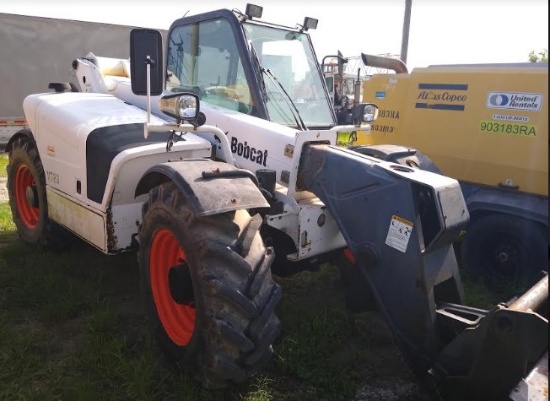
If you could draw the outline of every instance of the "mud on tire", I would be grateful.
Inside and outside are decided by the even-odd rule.
[[[271,248],[266,249],[259,233],[261,219],[259,215],[251,218],[247,211],[242,210],[204,217],[195,217],[186,204],[184,197],[172,182],[152,189],[143,208],[143,221],[139,231],[140,243],[139,262],[143,289],[159,346],[169,359],[187,369],[207,388],[219,388],[243,381],[259,370],[271,357],[273,343],[280,331],[280,323],[274,312],[281,298],[281,288],[272,280],[270,266],[275,256]]]

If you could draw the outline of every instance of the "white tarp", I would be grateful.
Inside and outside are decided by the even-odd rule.
[[[99,56],[122,58],[129,58],[130,48],[130,31],[135,27],[119,25],[37,17],[0,13],[0,145],[5,144],[24,117],[22,107],[23,98],[32,93],[48,92],[48,83],[53,82],[70,82],[72,77],[69,73],[72,61],[76,58],[84,56],[90,51]]]

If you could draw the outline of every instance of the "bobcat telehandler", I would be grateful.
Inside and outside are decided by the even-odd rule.
[[[548,320],[537,311],[547,303],[547,276],[518,299],[486,311],[466,306],[452,243],[469,218],[458,181],[435,173],[373,158],[336,146],[337,131],[349,131],[376,118],[377,106],[359,103],[354,110],[355,126],[338,126],[308,32],[318,21],[308,18],[294,29],[261,21],[261,7],[248,4],[246,12],[222,10],[176,19],[170,29],[164,57],[162,37],[157,31],[137,29],[130,35],[131,61],[102,58],[91,53],[72,62],[77,83],[50,83],[53,92],[27,96],[23,107],[30,128],[19,132],[9,142],[8,186],[13,217],[21,240],[40,246],[56,245],[67,229],[107,255],[138,249],[140,272],[158,343],[168,358],[191,371],[205,387],[218,388],[246,380],[268,362],[281,326],[276,314],[282,288],[272,279],[272,271],[282,276],[326,261],[341,264],[347,288],[349,308],[358,311],[372,307],[372,301],[385,317],[406,360],[437,399],[522,399],[548,387],[542,370],[547,360]]]

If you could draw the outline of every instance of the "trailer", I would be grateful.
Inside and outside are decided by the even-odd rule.
[[[4,147],[15,132],[27,126],[22,107],[23,100],[28,94],[48,91],[47,82],[67,81],[69,68],[76,55],[81,53],[83,48],[96,51],[105,56],[123,58],[130,58],[129,38],[130,32],[134,27],[130,26],[91,22],[0,13],[0,75],[2,90],[0,94],[0,149]],[[161,31],[163,35],[167,32]]]
[[[359,133],[354,148],[368,154],[394,161],[398,159],[409,165],[426,164],[426,155],[442,173],[459,180],[468,206],[470,223],[459,246],[463,266],[489,280],[502,279],[512,282],[532,283],[548,265],[548,63],[510,63],[505,64],[445,65],[416,68],[409,73],[405,69],[394,67],[396,74],[376,74],[363,83],[363,101],[374,101],[380,108],[379,117],[368,134]],[[384,62],[399,66],[397,61],[363,54],[365,65],[379,65]]]

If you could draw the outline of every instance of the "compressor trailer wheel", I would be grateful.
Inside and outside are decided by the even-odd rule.
[[[186,205],[185,198],[173,183],[166,183],[151,189],[148,200],[143,207],[143,220],[140,230],[140,248],[139,261],[143,286],[158,343],[167,357],[181,366],[190,370],[206,388],[219,388],[245,380],[261,368],[272,356],[272,344],[280,331],[280,323],[274,312],[281,297],[280,287],[272,279],[270,268],[274,255],[271,248],[266,249],[259,234],[260,216],[251,217],[245,210],[204,217],[195,217]]]
[[[546,252],[549,246],[543,229],[537,225],[524,219],[506,215],[494,214],[479,218],[472,223],[461,245],[461,255],[463,263],[474,273],[484,277],[490,281],[502,281],[514,283],[521,285],[531,285],[542,277],[541,270],[547,270],[548,262]]]

